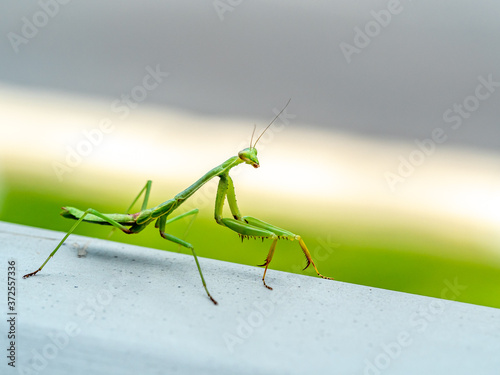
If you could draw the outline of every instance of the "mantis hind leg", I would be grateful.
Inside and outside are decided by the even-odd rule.
[[[85,217],[89,214],[96,216],[102,219],[106,222],[121,230],[126,233],[131,233],[130,229],[124,226],[118,222],[108,216],[97,211],[91,208],[90,208],[85,211],[77,221],[63,238],[41,266],[35,271],[31,273],[24,275],[23,278],[27,278],[35,275],[42,270],[47,263],[55,254],[65,241],[71,233],[73,233],[79,224],[83,221]]]
[[[216,300],[212,297],[208,290],[196,253],[194,249],[193,245],[185,241],[167,233],[165,233],[165,228],[166,224],[173,222],[189,215],[196,215],[198,213],[198,209],[194,209],[168,220],[166,219],[166,215],[158,218],[155,225],[156,228],[159,228],[160,234],[163,238],[167,240],[175,243],[187,248],[191,250],[196,263],[197,268],[204,288],[208,296],[212,302],[216,305],[218,304]]]
[[[139,199],[144,192],[145,194],[144,199],[141,207],[141,211],[145,210],[147,207],[148,202],[152,185],[152,180],[148,180],[145,185],[138,194],[130,205],[125,212],[125,214],[129,214],[130,211]],[[109,239],[115,231],[117,229],[113,227],[107,237],[107,239]]]

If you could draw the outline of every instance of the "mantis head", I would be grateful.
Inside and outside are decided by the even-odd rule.
[[[256,145],[262,136],[269,128],[282,113],[288,105],[291,99],[290,98],[283,108],[275,117],[264,130],[257,139],[252,146],[253,137],[255,133],[255,125],[250,142],[250,146],[242,150],[238,153],[238,157],[244,162],[251,165],[255,168],[257,168],[260,166],[259,161],[257,157],[257,152]]]
[[[260,166],[259,161],[257,157],[257,149],[254,147],[250,147],[242,150],[238,153],[238,157],[243,161],[248,164],[252,165],[254,168],[258,168]]]

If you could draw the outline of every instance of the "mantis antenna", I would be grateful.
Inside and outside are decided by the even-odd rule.
[[[256,124],[254,124],[254,126],[250,142],[250,148],[252,148],[252,143],[256,128]]]
[[[291,97],[287,102],[285,106],[283,108],[275,117],[264,130],[257,139],[252,147],[255,148],[256,145],[262,136],[275,121],[283,112],[286,109],[289,104],[291,100]],[[255,133],[255,129],[254,127],[254,131]],[[252,134],[252,138],[253,140],[253,136]]]

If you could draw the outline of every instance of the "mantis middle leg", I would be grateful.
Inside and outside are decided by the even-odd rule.
[[[159,228],[160,234],[163,238],[187,248],[191,250],[197,266],[197,268],[201,278],[203,286],[208,296],[213,303],[217,305],[216,300],[211,296],[209,292],[204,278],[202,272],[201,267],[199,263],[198,258],[194,249],[193,245],[185,241],[167,233],[165,233],[165,228],[166,224],[173,222],[189,215],[195,215],[198,213],[198,209],[194,209],[171,219],[167,220],[167,216],[165,215],[158,218],[155,224],[155,228]]]

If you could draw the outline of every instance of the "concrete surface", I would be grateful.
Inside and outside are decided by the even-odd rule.
[[[0,365],[2,374],[297,374],[312,373],[339,374],[499,374],[500,368],[500,310],[269,270],[267,282],[275,288],[271,292],[261,285],[262,269],[201,258],[200,260],[210,291],[220,304],[216,307],[205,296],[192,256],[184,255],[73,235],[38,276],[24,280],[21,276],[38,268],[62,237],[63,233],[0,222],[2,290],[6,291],[8,259],[16,263],[16,368],[8,367],[9,360],[3,356]],[[2,350],[9,349],[6,299],[2,298]],[[450,299],[460,286],[453,280],[443,280],[443,291]],[[77,252],[86,246],[87,257],[77,258]]]

